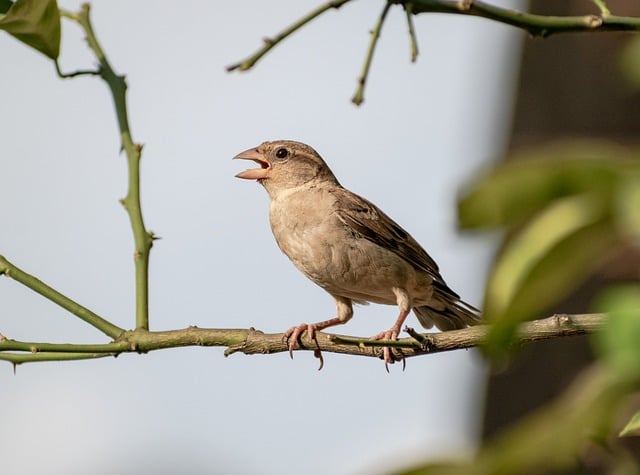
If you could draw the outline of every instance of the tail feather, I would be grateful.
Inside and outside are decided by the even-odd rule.
[[[444,293],[435,292],[433,301],[429,304],[418,307],[414,307],[413,310],[423,327],[427,328],[432,328],[434,324],[440,330],[445,331],[466,328],[480,323],[481,319],[480,310],[469,304],[459,299],[457,295],[452,292],[443,294]]]

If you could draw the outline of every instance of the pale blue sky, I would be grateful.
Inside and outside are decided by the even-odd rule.
[[[264,36],[272,35],[320,1],[226,2],[169,2],[96,0],[92,2],[94,28],[116,70],[128,76],[131,125],[135,140],[144,143],[142,207],[148,227],[161,236],[151,256],[151,329],[181,328],[193,324],[204,327],[253,327],[275,333],[301,322],[333,317],[334,301],[300,274],[277,249],[268,227],[267,195],[259,185],[232,178],[245,164],[230,161],[236,153],[266,140],[284,138],[307,142],[320,152],[343,184],[373,201],[407,229],[437,261],[447,282],[468,300],[479,305],[490,249],[489,239],[456,235],[454,200],[460,186],[502,151],[506,142],[521,34],[507,27],[479,19],[427,14],[415,19],[421,53],[417,64],[409,64],[409,43],[402,9],[392,7],[375,57],[363,107],[350,104],[372,28],[383,2],[354,2],[328,14],[281,44],[253,72],[228,74],[223,67],[253,52]],[[18,367],[16,376],[9,364],[0,365],[0,457],[4,473],[37,474],[135,473],[334,474],[382,473],[388,468],[472,449],[476,440],[484,389],[482,361],[472,350],[411,359],[405,372],[396,364],[387,375],[381,361],[327,354],[322,372],[311,354],[223,357],[223,349],[180,349],[85,362],[36,364]],[[59,81],[49,60],[2,34],[0,52],[3,61],[0,178],[2,185],[0,254],[119,325],[134,327],[132,245],[127,217],[117,200],[125,194],[125,159],[120,154],[112,103],[104,84],[94,77]],[[20,340],[102,342],[100,333],[9,279],[0,279],[0,333]],[[398,313],[393,306],[356,307],[355,317],[340,333],[369,336],[389,327]],[[87,68],[93,62],[76,26],[64,21],[62,69]],[[65,8],[77,9],[78,1],[60,1]]]

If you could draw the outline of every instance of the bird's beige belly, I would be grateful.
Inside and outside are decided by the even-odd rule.
[[[347,240],[348,245],[337,245],[329,240],[316,236],[311,239],[287,239],[280,244],[282,249],[289,257],[297,268],[311,280],[331,294],[348,298],[358,302],[369,302],[392,305],[397,304],[397,298],[393,291],[394,286],[406,289],[413,298],[416,304],[426,302],[431,293],[430,288],[431,280],[426,274],[419,272],[399,257],[362,238]]]

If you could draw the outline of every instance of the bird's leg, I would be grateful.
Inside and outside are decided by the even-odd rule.
[[[303,323],[297,326],[292,327],[284,333],[283,340],[288,343],[290,357],[293,359],[293,352],[302,334],[306,331],[310,341],[316,340],[315,333],[329,327],[346,323],[352,317],[353,313],[351,300],[343,297],[334,296],[336,303],[338,316],[334,318],[312,324]],[[319,349],[315,349],[314,355],[321,360],[321,368],[323,363],[322,357]]]
[[[401,288],[392,288],[393,291],[396,296],[398,305],[400,312],[393,326],[388,330],[380,333],[372,337],[373,340],[390,340],[395,341],[400,333],[403,325],[412,307],[411,297],[405,289]],[[383,347],[383,355],[385,363],[385,368],[388,373],[388,364],[394,362],[395,360],[389,347]]]
[[[395,341],[401,331],[401,328],[408,315],[410,310],[401,309],[400,313],[395,323],[389,330],[381,332],[370,339],[374,340],[390,340]],[[388,364],[394,362],[395,360],[393,356],[389,347],[383,347],[383,355],[385,363],[385,367],[388,373]]]

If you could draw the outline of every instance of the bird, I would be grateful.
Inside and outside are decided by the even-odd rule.
[[[392,327],[373,336],[373,340],[396,340],[409,313],[413,310],[422,326],[428,329],[434,326],[443,331],[463,328],[480,323],[480,311],[464,301],[445,282],[436,263],[411,235],[373,203],[343,187],[318,152],[308,145],[292,140],[267,141],[237,154],[234,158],[253,161],[259,165],[236,174],[237,178],[256,181],[263,186],[269,197],[269,218],[271,230],[280,249],[304,275],[332,296],[336,304],[337,316],[314,323],[302,323],[287,330],[283,335],[291,357],[305,331],[310,342],[316,339],[315,332],[346,323],[353,317],[353,304],[377,303],[398,306],[399,313]],[[384,347],[382,353],[386,368],[396,360],[389,347]]]

